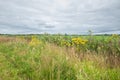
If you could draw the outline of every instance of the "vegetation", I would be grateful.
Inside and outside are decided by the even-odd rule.
[[[59,35],[53,35],[45,34],[43,35],[16,35],[12,36],[8,35],[1,35],[0,38],[0,80],[120,80],[120,36],[116,34],[108,36],[94,36],[90,35],[90,36],[70,35],[63,35],[57,34]]]

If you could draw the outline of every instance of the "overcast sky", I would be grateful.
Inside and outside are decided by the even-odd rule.
[[[120,0],[0,0],[0,33],[16,34],[27,33],[46,33],[44,32],[51,33],[70,33],[79,34],[88,33],[88,30],[92,30],[95,33],[120,33]]]

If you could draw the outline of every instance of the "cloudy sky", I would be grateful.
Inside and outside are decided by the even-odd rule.
[[[65,33],[84,34],[88,33],[88,30],[92,30],[95,33],[120,33],[120,0],[0,0],[0,33],[16,34],[35,33],[46,33],[44,32],[51,33]]]

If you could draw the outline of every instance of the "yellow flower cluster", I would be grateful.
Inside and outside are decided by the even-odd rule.
[[[82,44],[83,45],[87,43],[88,41],[89,40],[78,38],[72,38],[72,43],[76,45],[81,45]]]
[[[32,39],[29,44],[31,46],[37,46],[41,44],[42,42],[40,40],[33,36]]]
[[[70,42],[64,41],[63,44],[64,45],[68,47],[72,46],[71,45]]]

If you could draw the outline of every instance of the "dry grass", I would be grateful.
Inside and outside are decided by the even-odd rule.
[[[10,37],[0,36],[0,43],[11,42],[15,41],[16,39],[14,37]]]
[[[119,80],[120,78],[119,76],[120,72],[120,58],[112,55],[110,56],[106,55],[98,54],[95,52],[88,51],[84,52],[80,51],[79,53],[77,52],[76,52],[75,48],[71,47],[70,48],[57,46],[58,45],[52,44],[47,42],[42,44],[39,46],[29,46],[29,41],[25,39],[22,39],[18,37],[0,37],[1,44],[0,47],[0,71],[1,71],[0,75],[0,79],[5,80],[10,80],[8,79],[15,80]]]

